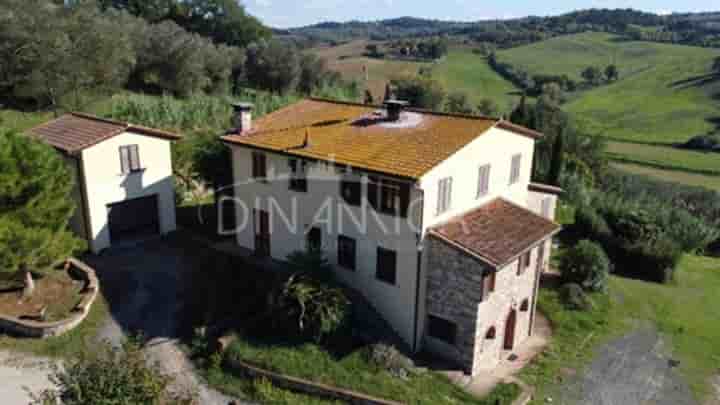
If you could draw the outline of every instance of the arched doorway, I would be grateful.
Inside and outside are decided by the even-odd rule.
[[[511,350],[514,348],[516,323],[517,319],[517,314],[515,309],[512,309],[506,321],[505,328],[504,341],[503,350]]]

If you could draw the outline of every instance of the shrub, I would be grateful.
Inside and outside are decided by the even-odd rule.
[[[681,146],[688,149],[700,150],[705,151],[713,151],[717,152],[720,151],[720,133],[713,134],[695,136]]]
[[[271,295],[271,306],[270,310],[271,322],[270,328],[276,332],[280,331],[288,335],[303,338],[311,338],[317,343],[334,337],[348,324],[351,317],[351,303],[342,289],[333,286],[328,282],[322,281],[308,274],[296,273],[291,276],[282,284],[281,288]]]
[[[611,264],[609,259],[605,252],[599,244],[586,240],[581,240],[562,257],[559,266],[564,282],[575,283],[580,285],[585,289],[592,291],[604,291],[607,286],[608,276],[611,269]]]
[[[597,210],[589,205],[582,205],[577,208],[575,215],[575,222],[572,229],[579,235],[597,241],[604,241],[611,237],[612,233],[609,226],[603,217]]]
[[[372,364],[380,368],[389,372],[394,376],[405,377],[414,369],[414,364],[411,359],[404,355],[393,346],[383,343],[377,343],[367,347],[367,360]]]
[[[99,352],[67,363],[62,368],[56,367],[50,376],[50,381],[57,387],[32,395],[35,404],[55,404],[61,402],[66,405],[112,405],[116,404],[137,405],[170,403],[177,404],[194,404],[194,394],[169,397],[166,390],[171,380],[168,376],[163,375],[157,367],[149,365],[139,343],[130,339],[119,349],[114,349],[108,344],[104,344]]]
[[[566,283],[560,289],[560,296],[565,307],[570,310],[588,311],[594,306],[590,298],[580,285],[575,283]]]

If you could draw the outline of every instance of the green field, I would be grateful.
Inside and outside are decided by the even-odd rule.
[[[646,176],[651,178],[668,182],[673,182],[693,186],[699,186],[718,191],[720,191],[720,176],[714,176],[691,173],[684,171],[670,171],[643,165],[628,163],[613,162],[611,166],[624,172],[634,174]]]
[[[566,106],[566,110],[574,114],[585,129],[592,133],[616,139],[643,142],[669,143],[685,141],[692,136],[705,133],[715,128],[712,121],[719,118],[718,101],[712,97],[720,91],[720,79],[709,77],[712,61],[720,51],[703,48],[645,42],[624,41],[614,35],[598,33],[586,33],[555,38],[527,46],[510,49],[499,53],[499,59],[521,67],[533,74],[565,74],[579,80],[582,69],[591,65],[603,67],[611,63],[618,64],[621,77],[619,81],[584,92],[573,98]]]
[[[518,90],[514,85],[501,77],[489,66],[485,57],[474,54],[468,49],[453,49],[444,60],[433,69],[433,76],[442,82],[449,91],[461,90],[468,94],[473,103],[477,104],[482,98],[489,98],[495,101],[502,111],[510,111],[517,102],[519,98],[517,94]]]
[[[638,164],[666,170],[683,171],[697,174],[716,175],[720,175],[720,153],[696,151],[665,146],[638,144],[622,142],[608,142],[607,147],[608,156],[612,159],[620,162]]]

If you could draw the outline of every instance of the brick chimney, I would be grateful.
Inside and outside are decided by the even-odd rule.
[[[254,106],[250,103],[241,102],[237,103],[232,103],[233,111],[232,123],[234,132],[240,134],[248,132],[252,129],[252,110]]]
[[[390,99],[383,102],[387,112],[387,119],[394,122],[400,120],[400,115],[403,110],[407,107],[409,103],[405,101],[393,99]]]

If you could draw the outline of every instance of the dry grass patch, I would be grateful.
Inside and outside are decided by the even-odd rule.
[[[8,277],[2,282],[3,287],[0,291],[0,314],[21,318],[27,316],[37,316],[45,307],[45,321],[56,321],[66,318],[81,299],[80,293],[83,288],[83,282],[70,277],[67,271],[56,271],[43,276],[36,280],[35,290],[32,296],[28,298],[22,298],[22,280],[15,276]]]

